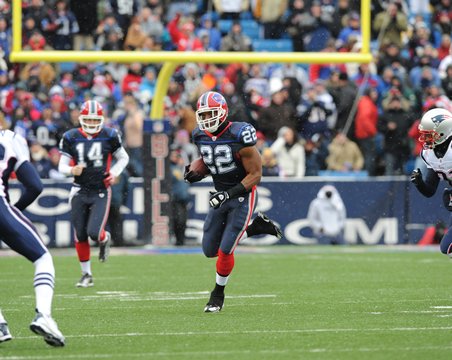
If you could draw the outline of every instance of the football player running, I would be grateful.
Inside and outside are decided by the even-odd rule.
[[[82,277],[76,285],[78,287],[89,287],[94,285],[91,267],[89,238],[99,243],[99,260],[104,263],[108,258],[111,235],[105,229],[108,217],[111,199],[111,186],[128,164],[129,157],[122,145],[121,138],[116,129],[104,127],[104,118],[102,105],[93,99],[83,103],[80,111],[79,120],[81,127],[70,130],[64,133],[60,143],[61,156],[58,169],[62,174],[74,176],[74,181],[69,200],[71,207],[71,221],[74,229],[75,239],[75,246],[82,272]],[[116,160],[115,164],[110,168],[112,155]]]
[[[9,130],[0,130],[0,239],[4,242],[14,251],[28,259],[34,266],[34,287],[36,303],[36,315],[29,328],[35,333],[44,337],[45,342],[52,346],[59,347],[65,345],[65,339],[51,315],[51,309],[54,291],[55,279],[55,271],[52,257],[32,223],[21,212],[39,196],[43,189],[43,185],[35,168],[30,162],[29,150],[25,138]],[[19,199],[13,206],[10,202],[8,191],[8,180],[13,170],[17,178],[23,185],[23,190]],[[5,319],[0,310],[0,342],[11,340],[12,337]]]
[[[201,95],[197,103],[196,119],[198,127],[193,130],[193,141],[197,146],[204,162],[212,177],[216,191],[210,193],[210,208],[205,220],[203,231],[202,246],[205,256],[210,258],[217,257],[216,264],[216,284],[204,309],[208,313],[221,311],[224,303],[224,290],[234,266],[234,251],[239,241],[251,236],[261,234],[270,234],[282,238],[282,232],[268,217],[261,213],[250,223],[257,201],[256,187],[260,182],[262,174],[262,168],[261,157],[256,147],[256,130],[250,124],[243,122],[231,122],[227,120],[228,112],[228,106],[223,96],[216,92],[209,91]],[[185,180],[191,183],[202,180],[203,176],[192,171],[188,164],[184,176]]]
[[[427,197],[431,197],[435,194],[441,179],[447,182],[450,187],[452,184],[452,151],[451,147],[452,139],[452,115],[448,110],[441,108],[434,108],[426,112],[422,117],[418,127],[421,135],[419,139],[423,144],[423,149],[420,154],[427,166],[427,170],[425,174],[421,173],[420,169],[415,169],[411,175],[411,181],[416,187],[420,193]],[[448,230],[441,240],[440,245],[441,252],[447,255],[452,254],[452,232],[450,226]],[[443,203],[447,210],[452,211],[452,188],[446,188],[443,192]]]

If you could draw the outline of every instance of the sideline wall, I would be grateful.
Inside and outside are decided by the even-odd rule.
[[[265,179],[258,188],[258,211],[263,211],[280,224],[284,232],[284,238],[278,242],[276,238],[270,236],[244,240],[245,244],[261,245],[280,244],[316,244],[306,220],[309,204],[322,186],[328,183],[335,185],[342,197],[347,210],[347,221],[345,235],[347,242],[351,244],[413,244],[419,240],[425,227],[439,220],[448,223],[449,213],[442,205],[441,195],[443,188],[439,188],[437,193],[433,198],[427,199],[421,196],[405,177],[374,180],[353,180],[338,178],[325,179],[313,178],[300,181],[282,181],[278,179]],[[28,208],[26,213],[40,231],[46,244],[50,247],[64,247],[73,246],[73,238],[70,222],[70,208],[67,201],[71,184],[70,182],[45,181],[45,188],[38,200]],[[143,218],[143,180],[136,178],[130,181],[131,190],[126,205],[122,209],[124,219],[125,243],[141,238]],[[201,242],[203,221],[208,209],[209,190],[213,190],[211,182],[203,182],[190,187],[193,198],[187,232],[187,244],[196,244]],[[12,182],[10,188],[12,203],[20,196],[20,184]]]

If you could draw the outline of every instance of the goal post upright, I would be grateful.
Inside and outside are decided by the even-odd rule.
[[[361,30],[362,38],[361,51],[356,53],[340,53],[308,52],[304,53],[254,52],[188,52],[166,51],[149,52],[135,51],[26,51],[22,50],[22,0],[12,0],[12,49],[9,60],[14,63],[47,62],[53,63],[70,62],[86,63],[95,62],[105,62],[126,63],[139,62],[144,64],[155,63],[163,63],[156,82],[156,89],[148,120],[145,120],[143,135],[143,161],[145,166],[144,189],[143,239],[147,242],[159,245],[169,245],[169,216],[168,207],[171,179],[169,171],[168,148],[164,151],[163,147],[169,147],[168,124],[164,118],[164,100],[172,74],[179,65],[190,62],[224,64],[241,62],[246,63],[297,63],[301,64],[362,63],[368,63],[372,61],[372,55],[370,51],[370,0],[361,0]]]

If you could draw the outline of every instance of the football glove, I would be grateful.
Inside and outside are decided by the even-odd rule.
[[[423,182],[421,170],[419,168],[414,170],[413,170],[412,174],[411,172],[410,180],[415,186],[419,185]]]
[[[218,192],[210,192],[210,201],[209,199],[210,206],[216,209],[223,205],[230,197],[227,191],[220,191]]]
[[[452,189],[445,188],[443,192],[443,203],[445,207],[448,211],[452,211]]]
[[[204,177],[203,175],[196,173],[190,170],[190,165],[186,165],[184,171],[184,181],[190,183],[194,183],[202,180]]]

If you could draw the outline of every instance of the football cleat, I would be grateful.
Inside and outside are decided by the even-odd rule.
[[[273,235],[280,239],[283,237],[283,234],[279,226],[278,226],[269,218],[263,213],[259,212],[257,216],[253,221],[253,226],[256,222],[256,224],[262,232],[260,233],[264,234],[268,234]]]
[[[39,313],[38,312],[35,318],[30,325],[30,330],[36,334],[44,337],[44,341],[48,344],[55,347],[61,347],[65,345],[65,339],[61,332],[60,332],[56,323],[50,316]]]
[[[212,292],[209,300],[204,309],[204,312],[209,313],[214,313],[219,312],[223,308],[224,300],[224,294],[220,295],[219,294],[215,294]]]
[[[94,284],[92,275],[86,273],[82,275],[82,276],[78,283],[77,282],[76,287],[84,287],[84,288],[88,287],[92,287]]]
[[[0,343],[3,342],[13,339],[9,331],[9,329],[7,323],[0,323]]]
[[[102,262],[106,262],[108,258],[110,249],[111,236],[110,232],[106,231],[105,234],[105,238],[103,241],[99,241],[99,261]]]

